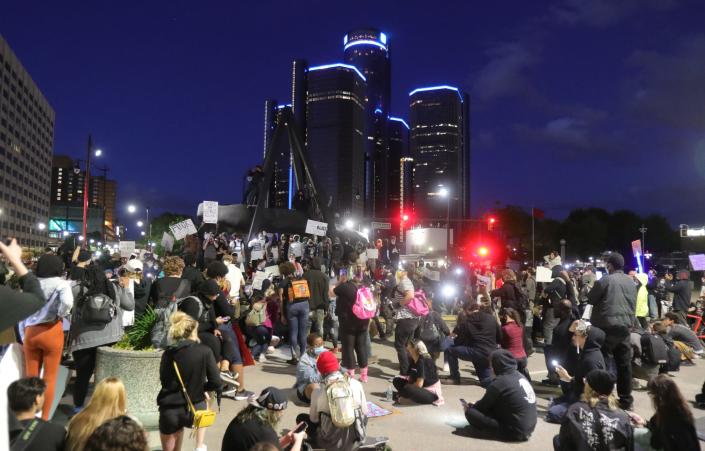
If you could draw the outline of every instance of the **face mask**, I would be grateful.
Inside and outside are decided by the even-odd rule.
[[[317,347],[313,349],[314,355],[318,356],[319,355],[326,351],[326,348],[323,346],[319,347]]]

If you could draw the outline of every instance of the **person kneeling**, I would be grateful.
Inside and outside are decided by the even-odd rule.
[[[567,411],[564,422],[561,426],[559,435],[554,436],[553,442],[555,451],[562,451],[590,449],[602,449],[619,450],[632,448],[633,430],[630,417],[626,412],[619,408],[617,400],[612,393],[614,388],[614,378],[605,370],[596,369],[589,372],[585,378],[584,401],[573,404]]]
[[[465,416],[473,430],[486,432],[493,437],[503,440],[518,441],[527,441],[535,428],[537,421],[536,396],[530,383],[522,374],[517,371],[517,362],[511,353],[506,350],[497,350],[490,355],[491,365],[496,377],[487,388],[485,395],[474,405],[468,404],[465,410]]]
[[[434,359],[428,352],[426,347],[423,341],[410,341],[407,345],[407,350],[411,357],[408,376],[396,376],[393,380],[393,385],[397,391],[398,397],[409,399],[418,404],[433,404],[439,406],[444,404],[441,388]]]

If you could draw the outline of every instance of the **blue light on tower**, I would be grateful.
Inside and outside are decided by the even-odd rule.
[[[458,95],[460,99],[461,103],[463,101],[462,97],[458,88],[452,86],[444,85],[440,85],[438,86],[434,86],[428,87],[418,88],[410,92],[409,95],[410,96],[414,95],[415,93],[422,92],[438,90],[450,90],[455,91]]]
[[[409,128],[409,126],[405,120],[401,118],[395,117],[389,117],[390,122],[391,121],[394,121],[402,123],[408,130]]]
[[[369,45],[376,46],[386,51],[387,49],[386,45],[380,42],[372,40],[354,40],[356,41],[351,41],[346,44],[345,43],[344,50],[346,50],[351,47],[359,45]]]
[[[340,63],[331,64],[311,67],[307,70],[310,72],[332,68],[337,68],[335,67],[349,69],[355,71],[360,77],[363,81],[367,81],[365,76],[354,66],[347,64]]]
[[[386,45],[387,43],[387,37],[385,33],[380,33],[380,41],[381,43]]]

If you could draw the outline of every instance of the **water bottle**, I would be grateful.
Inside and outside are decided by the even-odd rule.
[[[392,402],[393,400],[393,390],[392,385],[393,384],[389,383],[387,389],[385,393],[385,400],[388,402]]]

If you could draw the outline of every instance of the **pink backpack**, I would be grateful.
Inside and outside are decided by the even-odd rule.
[[[425,294],[423,290],[420,289],[415,291],[413,299],[407,304],[407,308],[416,316],[424,317],[428,315],[429,311],[427,300]]]
[[[366,286],[362,286],[357,289],[355,302],[352,308],[353,315],[362,320],[367,320],[372,318],[375,316],[377,309],[377,304],[370,289]]]

